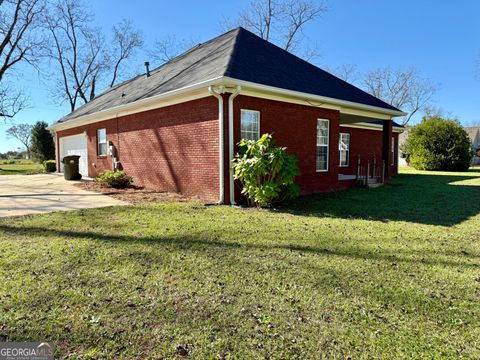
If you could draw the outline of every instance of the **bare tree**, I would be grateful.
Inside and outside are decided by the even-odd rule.
[[[49,52],[49,57],[57,66],[54,73],[59,75],[53,77],[57,80],[55,95],[61,95],[61,100],[67,100],[72,111],[76,108],[77,102],[80,99],[87,103],[89,99],[87,94],[91,93],[90,97],[94,96],[96,79],[103,64],[101,49],[102,40],[97,29],[90,27],[91,17],[82,3],[72,0],[58,1],[45,17],[45,23],[52,40],[52,46]]]
[[[360,74],[359,74],[357,66],[353,64],[345,64],[332,68],[326,68],[326,70],[341,79],[352,84],[353,84],[357,83],[360,79]]]
[[[148,53],[150,59],[156,64],[160,65],[169,61],[197,44],[199,42],[192,39],[186,40],[185,39],[179,40],[174,35],[170,35],[165,37],[161,39],[156,39],[153,48]]]
[[[5,118],[11,118],[26,106],[26,102],[25,97],[21,90],[17,90],[15,86],[6,80],[7,75],[11,73],[17,65],[23,62],[34,64],[38,56],[38,49],[40,49],[42,44],[42,40],[35,31],[39,24],[40,13],[45,9],[45,4],[43,0],[0,0],[0,117]]]
[[[31,137],[32,125],[26,124],[19,124],[9,128],[6,132],[9,137],[12,137],[18,140],[26,147],[27,152],[27,156],[29,159],[30,155],[30,151],[31,143],[30,144]]]
[[[7,118],[13,118],[15,115],[28,106],[28,101],[24,93],[20,90],[16,90],[11,86],[6,86],[5,81],[0,84],[0,118],[6,119]]]
[[[438,86],[430,80],[421,77],[415,68],[403,69],[381,68],[375,70],[369,71],[364,78],[364,83],[366,91],[380,99],[408,113],[403,120],[404,125],[408,123],[414,115],[420,111],[424,110],[429,106]]]
[[[300,49],[304,47],[302,43],[305,37],[303,31],[307,24],[316,20],[328,10],[325,1],[303,0],[252,0],[249,6],[241,12],[235,24],[242,26],[258,35],[268,41],[275,43],[286,50],[291,52],[300,53]]]
[[[118,78],[120,67],[122,63],[132,57],[137,49],[143,46],[143,41],[141,33],[135,29],[130,21],[124,20],[121,23],[113,27],[113,45],[108,60],[113,65],[112,70],[111,78],[109,86],[112,87]]]
[[[53,76],[56,81],[56,89],[54,95],[62,101],[68,100],[71,111],[75,110],[79,101],[86,103],[94,98],[98,87],[106,85],[113,86],[120,77],[121,65],[134,54],[135,50],[143,44],[140,32],[133,29],[131,23],[124,21],[114,28],[112,45],[108,45],[100,29],[93,25],[93,18],[83,3],[79,0],[63,0],[56,3],[45,17],[45,23],[52,40],[49,55],[50,60],[57,65]]]

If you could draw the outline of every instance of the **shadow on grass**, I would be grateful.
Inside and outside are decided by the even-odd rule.
[[[23,233],[33,236],[47,236],[62,237],[67,239],[90,240],[128,245],[142,244],[149,246],[148,250],[142,252],[154,258],[156,251],[151,251],[150,247],[169,247],[166,251],[171,251],[172,246],[175,250],[188,251],[199,253],[214,251],[217,257],[220,250],[230,251],[234,250],[241,251],[246,250],[289,251],[314,254],[322,256],[337,256],[351,259],[381,261],[393,263],[410,263],[414,265],[440,266],[466,268],[480,268],[480,256],[463,252],[451,252],[445,253],[441,252],[434,254],[419,250],[392,249],[379,252],[358,248],[338,248],[335,243],[326,242],[323,247],[298,245],[290,243],[283,244],[242,243],[234,241],[214,240],[199,234],[194,234],[174,236],[152,236],[126,235],[110,235],[87,231],[86,232],[38,227],[19,227],[7,225],[0,225],[0,232],[6,235],[19,235]]]
[[[311,195],[302,197],[280,210],[286,212],[297,215],[339,218],[351,218],[384,221],[401,221],[433,225],[450,226],[458,224],[480,213],[480,186],[469,185],[467,181],[480,179],[480,171],[469,171],[468,175],[450,174],[400,174],[390,183],[375,189],[354,189],[332,193]]]

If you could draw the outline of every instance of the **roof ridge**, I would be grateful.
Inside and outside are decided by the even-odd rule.
[[[219,38],[223,37],[238,29],[238,27],[233,29],[232,29],[215,37],[204,42],[201,42],[196,45],[193,46],[176,56],[153,69],[151,72],[156,72],[161,68],[168,64],[170,64],[179,60],[200,47],[206,46],[207,45],[213,42]]]
[[[238,30],[238,33],[235,42],[234,48],[231,54],[225,75],[227,76],[236,77],[232,74],[235,64],[235,59],[238,52],[239,46],[239,42],[244,39],[243,34],[247,34],[252,37],[259,41],[265,42],[269,46],[275,48],[283,53],[287,56],[294,58],[296,61],[300,61],[303,65],[310,69],[318,72],[319,71],[328,75],[334,78],[342,83],[347,87],[353,88],[357,91],[362,92],[364,96],[370,97],[375,99],[384,105],[388,108],[398,110],[400,110],[390,104],[376,97],[362,89],[346,81],[341,79],[327,71],[318,66],[313,64],[289,51],[279,46],[274,43],[264,39],[258,35],[242,27],[238,27],[233,30]]]

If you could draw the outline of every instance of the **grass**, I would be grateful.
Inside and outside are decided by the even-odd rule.
[[[39,173],[43,172],[43,167],[41,163],[35,162],[31,160],[0,160],[0,175],[25,175]]]
[[[433,173],[409,171],[398,176],[392,183],[377,189],[358,189],[304,198],[288,207],[271,211],[222,207],[207,207],[194,203],[149,204],[0,219],[0,341],[55,340],[59,358],[177,358],[187,355],[192,358],[299,358],[480,358],[480,172],[452,173]]]

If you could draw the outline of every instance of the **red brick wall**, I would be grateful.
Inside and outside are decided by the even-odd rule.
[[[339,173],[347,175],[356,175],[357,163],[359,157],[362,164],[370,161],[372,164],[375,157],[378,165],[382,163],[382,156],[383,136],[382,131],[340,126],[340,133],[350,133],[350,161],[348,167],[339,167]],[[395,139],[395,154],[394,163],[391,162],[391,154],[389,151],[389,158],[390,174],[397,174],[398,148],[398,133],[393,133],[392,135]]]
[[[86,131],[88,136],[89,176],[94,177],[100,172],[106,169],[111,169],[111,157],[97,157],[97,129],[106,128],[107,141],[112,141],[117,150],[118,158],[127,174],[133,176],[136,185],[168,191],[178,192],[190,195],[197,195],[205,199],[218,200],[218,102],[213,96],[202,99],[122,117],[58,132],[59,137],[81,133]]]
[[[337,189],[343,185],[338,183],[338,149],[339,111],[301,105],[239,95],[235,100],[234,105],[234,116],[235,144],[240,140],[240,109],[247,109],[260,111],[260,133],[272,133],[277,145],[287,147],[288,152],[296,156],[301,175],[296,179],[303,194]],[[318,118],[330,120],[329,172],[316,172],[316,130]],[[240,193],[237,188],[236,197]]]
[[[185,103],[122,117],[58,132],[58,137],[77,134],[86,131],[88,136],[89,176],[93,177],[102,171],[112,167],[110,156],[104,157],[97,156],[97,129],[106,128],[107,140],[113,142],[117,152],[118,159],[127,173],[133,176],[136,184],[145,187],[194,195],[210,200],[217,200],[219,191],[218,156],[218,100],[213,96]],[[235,145],[240,139],[240,109],[260,110],[260,133],[273,133],[277,145],[287,147],[289,152],[297,157],[301,175],[296,179],[303,194],[319,192],[353,186],[353,181],[338,181],[338,174],[355,174],[356,157],[359,153],[362,160],[372,159],[375,153],[378,162],[382,162],[382,131],[340,127],[339,122],[340,115],[338,111],[239,95],[234,101],[234,139]],[[316,172],[316,127],[318,118],[330,120],[329,172]],[[349,132],[351,136],[350,167],[346,168],[339,168],[338,138],[340,132]],[[224,94],[225,176],[225,201],[229,203],[228,128],[228,94]],[[236,184],[236,200],[241,199],[239,184]],[[396,163],[391,167],[396,173]],[[395,134],[397,143],[399,134]]]

